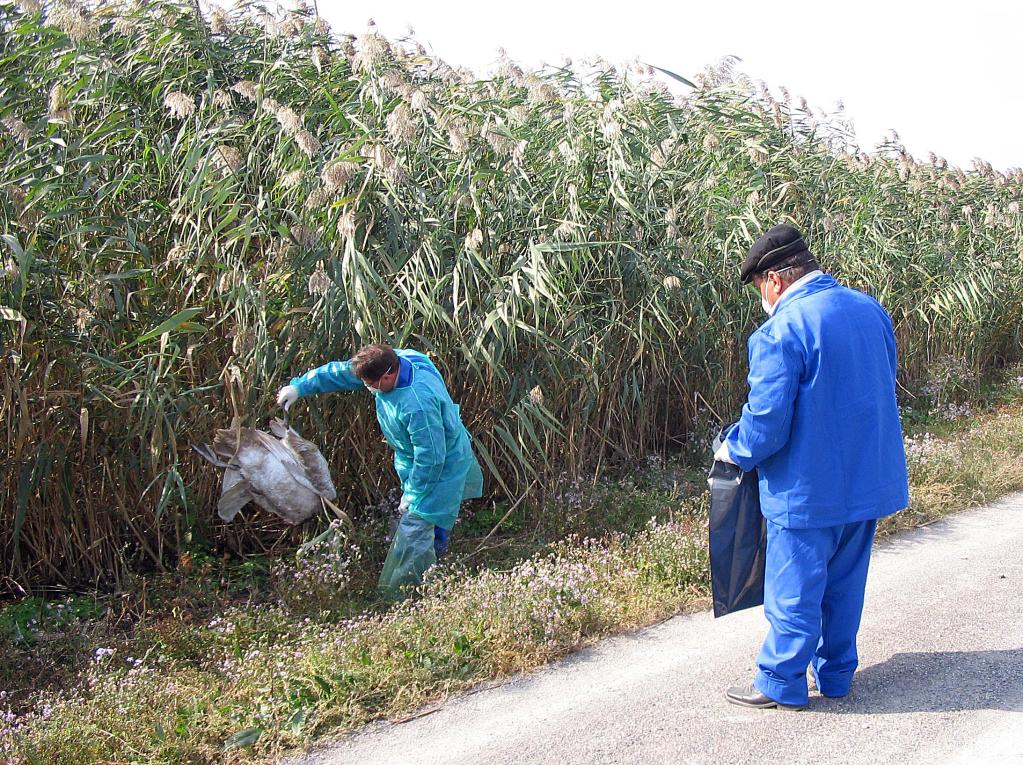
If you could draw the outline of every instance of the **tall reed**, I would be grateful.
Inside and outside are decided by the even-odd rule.
[[[526,72],[508,59],[490,79],[478,79],[427,55],[413,40],[394,44],[371,29],[359,38],[336,35],[305,10],[270,18],[253,7],[198,16],[192,3],[49,3],[0,1],[0,176],[2,397],[3,437],[0,441],[0,537],[4,590],[117,583],[133,571],[166,566],[185,545],[215,543],[240,551],[293,543],[296,533],[255,512],[230,528],[215,522],[216,477],[186,450],[238,415],[252,425],[266,422],[277,387],[293,375],[377,339],[430,352],[445,372],[496,492],[517,495],[556,470],[574,475],[666,448],[688,436],[704,400],[720,412],[735,411],[744,394],[745,338],[759,320],[757,301],[736,282],[737,264],[760,231],[784,219],[801,227],[824,265],[846,282],[876,294],[898,325],[905,390],[918,389],[935,359],[952,356],[976,371],[1019,357],[1022,284],[1021,171],[997,172],[981,160],[969,171],[908,156],[896,137],[869,155],[855,148],[843,114],[823,115],[754,87],[727,62],[706,71],[680,98],[651,76],[597,62]],[[369,403],[357,395],[322,397],[300,407],[299,427],[325,447],[346,506],[356,516],[393,482]]]

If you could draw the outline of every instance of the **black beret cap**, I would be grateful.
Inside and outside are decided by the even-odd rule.
[[[791,225],[779,224],[770,229],[756,240],[741,267],[740,276],[742,283],[750,282],[754,274],[761,273],[795,257],[810,259],[810,252],[799,231]]]

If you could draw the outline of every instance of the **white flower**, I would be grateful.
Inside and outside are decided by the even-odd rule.
[[[666,289],[678,289],[682,287],[682,283],[678,276],[670,275],[665,277],[662,283]]]
[[[709,133],[704,137],[703,145],[706,151],[713,152],[720,146],[720,141],[714,133]]]
[[[545,402],[545,397],[542,388],[538,385],[529,391],[528,396],[531,402],[541,407]]]
[[[173,117],[180,119],[184,119],[192,116],[197,108],[194,99],[183,92],[179,91],[171,91],[164,97],[164,105]]]

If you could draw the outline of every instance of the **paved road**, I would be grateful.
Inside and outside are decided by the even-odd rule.
[[[611,639],[505,685],[450,700],[434,713],[403,724],[381,723],[292,762],[313,765],[390,763],[436,765],[460,763],[727,763],[918,763],[1023,765],[1023,493],[884,542],[875,549],[860,640],[861,664],[850,696],[837,701],[812,693],[808,711],[748,710],[728,704],[721,695],[727,686],[751,681],[755,655],[767,627],[760,608],[715,620],[707,613],[678,617],[643,632]]]

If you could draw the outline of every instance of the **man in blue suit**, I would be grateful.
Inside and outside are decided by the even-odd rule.
[[[761,509],[768,522],[764,612],[771,627],[757,659],[758,669],[751,687],[732,687],[725,694],[730,702],[747,707],[801,709],[808,705],[807,666],[811,666],[820,693],[831,698],[847,695],[858,660],[856,646],[870,553],[877,520],[908,505],[908,480],[896,394],[897,352],[891,320],[882,306],[870,296],[842,285],[821,271],[798,230],[787,224],[771,228],[755,242],[740,270],[741,281],[757,287],[769,318],[749,337],[749,395],[737,426],[731,430],[715,457],[737,464],[744,472],[758,468]]]

